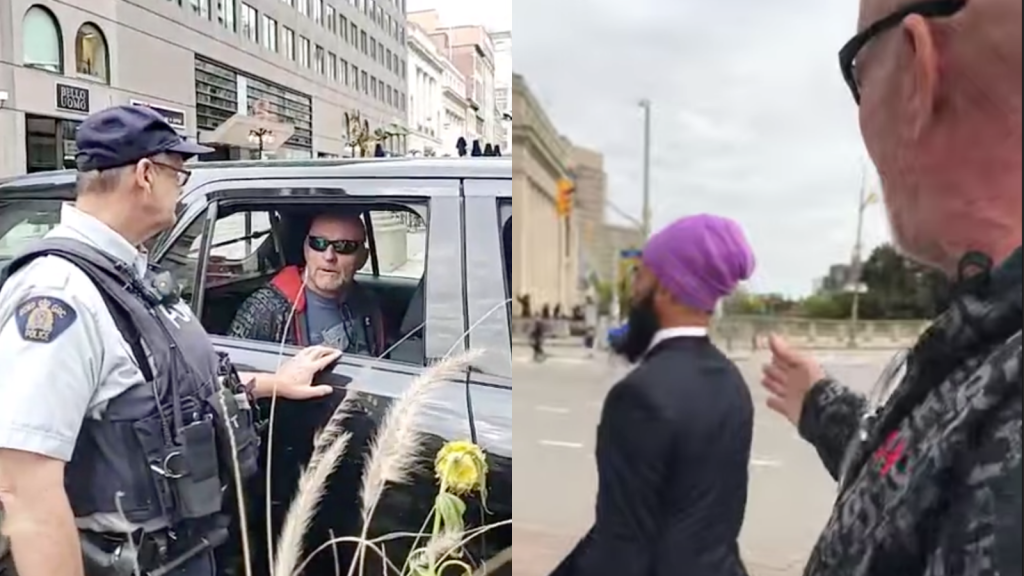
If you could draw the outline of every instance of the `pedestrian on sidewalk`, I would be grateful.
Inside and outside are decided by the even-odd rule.
[[[745,514],[754,411],[749,389],[736,366],[710,342],[709,327],[716,305],[752,275],[756,261],[739,225],[729,220],[707,215],[682,219],[650,239],[634,281],[629,327],[617,350],[638,367],[610,391],[601,415],[596,454],[599,482],[595,526],[555,571],[554,576],[746,576],[737,543]]]
[[[863,0],[861,33],[843,52],[843,70],[859,104],[864,139],[885,183],[886,202],[896,242],[912,259],[945,272],[958,284],[955,302],[910,351],[895,360],[868,397],[842,386],[815,362],[778,337],[770,340],[774,356],[763,381],[771,396],[769,406],[790,420],[817,450],[825,467],[839,484],[838,504],[806,567],[805,576],[1020,576],[1022,572],[1022,298],[1024,266],[1022,251],[1022,0],[939,1],[900,3],[889,0]]]
[[[544,346],[548,331],[547,322],[542,316],[533,320],[530,333],[531,344],[533,352],[533,359],[535,363],[542,363],[547,359],[547,355]]]

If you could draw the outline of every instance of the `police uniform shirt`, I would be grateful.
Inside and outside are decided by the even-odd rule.
[[[11,277],[0,292],[0,365],[5,373],[0,383],[0,447],[39,454],[66,462],[70,461],[84,418],[99,418],[106,403],[135,385],[144,384],[144,377],[97,288],[84,272],[60,257],[45,256],[36,259]],[[62,207],[61,222],[48,236],[80,240],[132,266],[141,276],[147,270],[147,258],[125,239],[101,222],[70,205]]]

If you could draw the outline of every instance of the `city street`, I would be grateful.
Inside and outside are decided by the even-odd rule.
[[[596,485],[593,454],[593,437],[603,398],[624,368],[612,366],[605,358],[590,360],[579,350],[558,350],[556,356],[540,366],[527,362],[528,351],[516,347],[514,418],[520,425],[517,437],[519,480],[514,495],[514,540],[516,547],[515,576],[545,576],[592,522],[592,509]],[[754,576],[798,576],[809,551],[828,516],[836,488],[810,447],[798,437],[792,427],[764,407],[765,396],[757,382],[764,357],[748,356],[740,361],[758,405],[752,465],[752,481],[746,528],[742,540],[744,556]],[[884,353],[847,354],[835,353],[823,357],[830,371],[859,389],[869,389],[891,355]]]

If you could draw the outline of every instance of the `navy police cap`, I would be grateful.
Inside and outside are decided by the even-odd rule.
[[[172,153],[180,155],[186,159],[199,155],[213,152],[213,149],[190,142],[181,137],[162,116],[148,107],[133,105],[123,105],[109,108],[95,113],[84,120],[77,131],[76,140],[78,150],[76,161],[78,171],[85,172],[109,169],[132,165],[140,160],[164,153]]]

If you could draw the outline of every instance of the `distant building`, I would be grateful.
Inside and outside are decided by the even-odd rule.
[[[28,2],[0,0],[0,89],[9,97],[0,110],[0,177],[74,167],[76,129],[89,114],[112,105],[144,105],[163,115],[183,136],[217,148],[207,159],[337,157],[351,153],[346,126],[347,118],[357,114],[371,130],[405,126],[407,94],[405,16],[402,2],[239,0],[192,0],[132,2],[85,0],[33,0]],[[387,152],[404,153],[405,139],[396,136],[383,144]]]
[[[407,14],[408,21],[417,24],[427,33],[439,50],[451,60],[465,79],[467,90],[466,95],[473,113],[471,118],[467,119],[467,141],[480,140],[482,144],[500,142],[503,137],[502,113],[497,110],[495,97],[496,65],[495,44],[490,34],[483,26],[442,26],[439,12],[435,10],[426,10]]]
[[[512,105],[511,101],[513,70],[512,63],[512,33],[507,31],[492,32],[495,48],[495,100],[497,111],[502,114],[501,124],[503,135],[499,143],[504,151],[511,153],[512,145]]]
[[[816,282],[816,289],[815,293],[822,294],[831,294],[843,292],[851,289],[853,282],[853,269],[851,265],[845,264],[837,264],[830,267],[828,275]]]
[[[605,282],[609,280],[607,263],[601,260],[607,251],[603,245],[607,239],[604,233],[604,215],[607,202],[607,185],[603,154],[577,146],[572,146],[570,153],[570,163],[569,170],[576,184],[575,203],[576,221],[580,227],[580,249],[581,277],[588,280],[593,273]]]
[[[556,205],[558,181],[569,176],[568,168],[571,154],[566,141],[561,136],[520,75],[513,78],[513,96],[514,118],[513,135],[517,160],[514,164],[513,197],[516,214],[513,220],[512,291],[514,298],[529,294],[535,310],[545,305],[560,305],[567,310],[581,303],[583,294],[579,286],[579,227],[576,221],[578,213],[567,221],[558,215]]]

